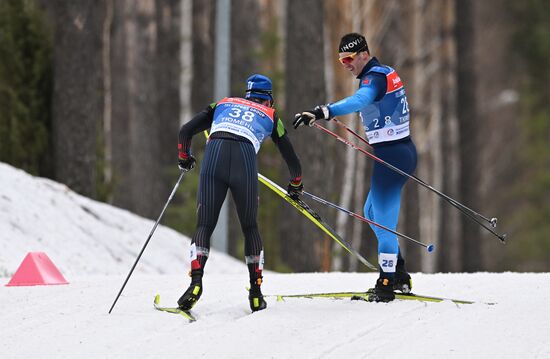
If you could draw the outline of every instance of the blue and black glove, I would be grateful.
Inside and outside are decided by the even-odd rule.
[[[313,126],[313,123],[317,120],[323,119],[328,121],[330,118],[330,113],[328,107],[325,105],[320,105],[311,110],[302,112],[295,115],[295,120],[293,121],[293,125],[295,129],[302,125]]]

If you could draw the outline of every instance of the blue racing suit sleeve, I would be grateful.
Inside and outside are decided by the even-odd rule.
[[[361,84],[358,90],[353,95],[331,104],[328,106],[331,118],[332,117],[343,115],[358,111],[365,107],[382,98],[386,92],[386,80],[385,76],[377,74],[373,74],[367,76],[361,80]]]

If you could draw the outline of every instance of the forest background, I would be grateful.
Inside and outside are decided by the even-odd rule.
[[[368,188],[373,161],[315,129],[291,129],[294,113],[351,95],[358,84],[337,61],[337,47],[341,35],[353,31],[365,33],[372,54],[398,71],[406,87],[411,113],[412,134],[419,154],[417,177],[479,212],[499,219],[499,230],[509,233],[506,246],[436,195],[410,180],[405,188],[398,231],[438,247],[432,255],[412,243],[402,242],[409,271],[550,271],[550,127],[550,2],[542,0],[363,0],[231,0],[230,95],[243,96],[247,76],[260,72],[273,78],[276,103],[303,166],[305,189],[361,214]],[[180,126],[214,99],[215,23],[217,0],[4,0],[0,2],[0,160],[37,175],[55,179],[82,194],[126,209],[156,220],[177,178],[177,134]],[[360,264],[277,196],[261,186],[259,224],[266,253],[266,268],[279,271],[362,271]],[[198,169],[187,175],[163,222],[190,236],[194,229]],[[312,204],[314,208],[366,257],[376,262],[376,241],[369,227],[341,213]],[[260,172],[283,186],[288,182],[288,170],[271,142],[267,140],[258,156]],[[243,238],[231,203],[228,253],[243,258]],[[205,139],[195,138],[192,148],[200,163]],[[353,129],[362,132],[356,114],[341,118]]]

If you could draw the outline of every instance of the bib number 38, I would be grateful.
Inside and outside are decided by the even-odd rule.
[[[233,117],[234,118],[240,118],[245,121],[248,122],[252,122],[254,118],[254,113],[250,111],[244,111],[238,108],[232,108],[231,112],[229,112],[229,116]]]

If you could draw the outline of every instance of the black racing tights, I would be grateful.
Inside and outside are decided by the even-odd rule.
[[[248,141],[242,141],[218,138],[211,138],[206,147],[204,159],[201,167],[197,206],[198,221],[196,230],[191,241],[196,245],[199,264],[203,269],[207,259],[210,246],[210,239],[218,220],[219,214],[228,189],[230,189],[235,203],[242,230],[245,238],[245,255],[250,275],[250,282],[256,281],[261,274],[263,263],[262,241],[257,226],[258,192],[258,183],[256,159],[256,155],[253,145]]]

